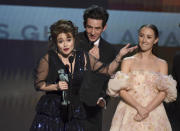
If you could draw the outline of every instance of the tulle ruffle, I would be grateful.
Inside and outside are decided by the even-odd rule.
[[[177,96],[177,91],[176,87],[177,83],[172,77],[171,75],[167,75],[157,74],[159,75],[159,79],[157,83],[157,86],[158,90],[162,91],[166,91],[167,95],[165,99],[163,100],[167,103],[172,102],[176,100]]]
[[[119,95],[119,91],[123,89],[128,90],[129,90],[129,79],[130,77],[126,74],[120,71],[119,71],[109,80],[108,85],[108,87],[106,93],[110,96],[114,97],[118,97]]]
[[[160,73],[153,72],[147,71],[134,71],[131,73],[127,74],[120,71],[118,71],[109,81],[108,85],[107,94],[110,96],[115,97],[119,96],[119,94],[120,90],[124,89],[127,90],[131,89],[133,85],[132,86],[133,79],[137,81],[145,82],[148,84],[156,85],[154,86],[160,91],[165,91],[167,94],[166,98],[163,100],[168,103],[168,102],[172,102],[176,100],[177,96],[177,91],[176,87],[177,83],[172,77],[171,75],[164,75]]]

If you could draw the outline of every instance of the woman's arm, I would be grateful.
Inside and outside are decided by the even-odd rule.
[[[146,109],[150,112],[160,105],[162,103],[166,96],[166,92],[164,91],[160,91],[154,99],[147,105]],[[165,75],[169,74],[168,73],[168,66],[167,62],[163,61],[162,61],[160,65],[160,73],[164,74]]]
[[[156,97],[146,106],[146,108],[150,113],[152,111],[162,103],[166,96],[166,93],[164,91],[160,91]]]
[[[108,65],[107,65],[98,71],[101,73],[112,75],[117,69],[118,68],[120,63],[123,56],[130,52],[134,51],[137,47],[138,46],[136,46],[129,48],[130,44],[127,44],[126,46],[121,49],[115,59]],[[97,60],[99,59],[97,59],[91,55],[89,55],[90,59],[90,61],[91,69],[95,71],[96,70],[103,65],[103,63],[99,61]]]
[[[124,101],[135,109],[136,109],[138,113],[140,116],[140,118],[144,118],[148,116],[148,111],[139,103],[125,90],[120,90],[120,95]],[[132,58],[127,59],[123,60],[123,61],[121,65],[121,71],[125,73],[129,73],[130,72],[130,68],[132,64],[131,65],[132,61],[131,63],[132,59],[131,61]]]
[[[34,83],[35,87],[37,90],[46,91],[51,91],[64,90],[68,88],[68,86],[66,82],[62,81],[58,82],[60,83],[54,84],[48,84],[47,85],[46,80],[48,73],[49,69],[48,56],[49,55],[45,55],[40,61],[38,66],[36,70],[35,79]]]

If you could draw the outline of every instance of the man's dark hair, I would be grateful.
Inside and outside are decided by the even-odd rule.
[[[102,26],[104,27],[106,24],[109,17],[109,15],[107,11],[102,7],[95,5],[93,5],[89,7],[84,11],[83,19],[84,17],[84,26],[86,29],[87,19],[90,18],[99,20],[103,20]]]

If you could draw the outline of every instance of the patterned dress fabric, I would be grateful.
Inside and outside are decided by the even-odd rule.
[[[146,106],[155,98],[159,91],[166,91],[167,95],[164,101],[168,103],[176,100],[177,94],[176,85],[176,81],[169,75],[163,75],[160,73],[149,71],[137,70],[139,71],[134,71],[127,74],[119,71],[115,74],[113,78],[109,81],[108,85],[107,94],[108,94],[113,97],[117,97],[119,96],[119,92],[122,88],[123,89],[127,90],[130,95],[139,103],[143,106],[145,107]],[[172,131],[171,126],[166,113],[163,103],[162,102],[159,106],[149,113],[149,116],[145,119],[139,122],[135,121],[134,117],[137,113],[137,111],[132,107],[125,102],[126,101],[121,100],[118,105],[112,121],[110,131]]]

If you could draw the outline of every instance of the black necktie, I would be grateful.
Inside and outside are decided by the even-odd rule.
[[[91,50],[94,46],[94,42],[89,41],[90,48]]]

